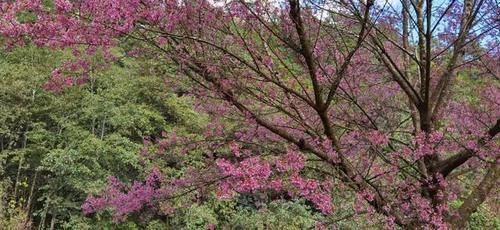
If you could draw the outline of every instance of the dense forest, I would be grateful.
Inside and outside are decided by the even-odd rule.
[[[291,0],[0,0],[0,229],[212,229],[500,229],[499,183],[500,173],[500,65],[500,9],[497,0],[395,0],[389,1]]]

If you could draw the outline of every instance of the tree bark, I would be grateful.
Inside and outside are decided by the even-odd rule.
[[[495,162],[488,170],[486,174],[483,179],[473,192],[466,198],[464,202],[460,207],[457,214],[451,218],[451,224],[454,229],[464,229],[468,221],[473,213],[476,212],[478,207],[487,199],[488,195],[493,189],[497,187],[499,176],[500,178],[500,165]]]

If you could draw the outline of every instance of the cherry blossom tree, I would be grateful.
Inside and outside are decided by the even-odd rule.
[[[316,0],[257,1],[99,0],[54,0],[49,4],[34,0],[0,2],[0,33],[6,48],[32,43],[57,49],[72,49],[75,55],[74,68],[85,79],[86,60],[96,53],[102,53],[109,62],[115,61],[120,54],[113,54],[113,48],[134,39],[136,46],[123,55],[153,58],[176,68],[171,85],[187,80],[193,85],[187,91],[198,99],[197,109],[210,115],[212,121],[205,134],[207,141],[198,145],[187,145],[185,152],[195,148],[219,149],[228,147],[231,154],[209,155],[205,169],[191,172],[181,179],[161,179],[156,170],[144,184],[136,183],[129,189],[112,178],[105,195],[89,198],[82,208],[88,213],[111,207],[119,220],[157,200],[166,200],[202,187],[215,187],[219,198],[231,198],[237,193],[268,191],[306,199],[327,216],[337,208],[332,205],[333,191],[343,191],[356,197],[354,204],[349,204],[355,213],[366,213],[384,218],[387,227],[398,225],[405,228],[463,228],[470,217],[485,200],[494,194],[500,172],[498,162],[499,150],[497,135],[500,130],[500,94],[498,82],[499,40],[498,6],[494,0],[403,0],[399,2]],[[186,137],[176,137],[168,134],[159,144],[163,152],[190,140]],[[470,189],[463,188],[457,181],[457,174],[473,173],[481,179]],[[73,69],[61,67],[53,76],[64,84],[49,84],[55,90],[70,86],[63,76],[75,73]],[[459,76],[480,71],[480,83],[472,84],[460,81]],[[464,200],[458,209],[450,209],[450,203],[458,199]],[[84,80],[73,79],[73,83],[84,84]],[[471,95],[461,95],[465,87]]]

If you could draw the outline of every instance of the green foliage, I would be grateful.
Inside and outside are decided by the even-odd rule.
[[[0,192],[1,204],[0,219],[7,221],[10,225],[30,216],[37,225],[48,226],[52,220],[57,228],[74,229],[122,229],[139,229],[138,224],[132,221],[118,225],[111,222],[111,218],[107,215],[91,218],[83,218],[79,207],[88,195],[100,192],[105,184],[108,176],[114,175],[126,182],[139,179],[149,166],[140,163],[138,152],[142,146],[143,136],[160,136],[161,132],[175,129],[187,133],[202,129],[207,120],[202,116],[198,116],[191,108],[190,98],[181,98],[170,92],[163,85],[163,77],[159,75],[146,75],[132,62],[125,60],[122,66],[114,65],[104,71],[96,70],[90,73],[90,82],[84,85],[65,88],[61,93],[51,93],[43,89],[44,83],[49,79],[52,70],[63,63],[68,54],[64,52],[54,52],[31,47],[27,47],[0,54],[0,128],[0,163],[1,187]],[[93,61],[98,64],[99,58]]]
[[[322,220],[322,216],[313,212],[310,206],[306,205],[303,200],[287,201],[279,200],[270,202],[264,207],[256,208],[240,204],[234,201],[223,201],[211,199],[202,204],[195,204],[177,211],[168,222],[168,226],[173,229],[203,229],[212,224],[218,229],[309,229],[313,228],[318,220]],[[165,226],[163,223],[157,225]]]
[[[146,228],[146,230],[161,230],[168,229],[168,226],[164,223],[158,220],[154,220],[149,223],[148,224]]]
[[[109,221],[109,217],[103,218],[88,218],[80,216],[75,216],[68,221],[61,225],[61,229],[70,230],[96,230],[94,229],[103,230],[136,230],[143,229],[138,226],[138,224],[132,221],[126,221],[122,223],[116,224],[118,223],[113,223]]]
[[[29,220],[28,215],[25,211],[20,208],[10,208],[9,211],[9,218],[0,218],[0,226],[2,226],[2,229],[9,229],[7,230],[13,229],[17,230],[26,229],[31,227],[31,223]]]
[[[321,218],[319,215],[315,217],[309,206],[305,205],[302,201],[289,201],[285,202],[281,201],[270,202],[267,208],[259,210],[241,208],[234,216],[229,224],[233,229],[313,229],[317,219]]]
[[[187,209],[185,216],[183,218],[183,223],[182,225],[187,229],[191,230],[198,229],[202,229],[209,225],[209,224],[213,224],[217,225],[218,224],[216,215],[214,211],[209,207],[205,205],[201,205],[195,204],[193,205]]]
[[[496,212],[491,209],[487,203],[483,203],[483,204],[479,206],[478,210],[472,214],[467,226],[467,229],[471,230],[494,229],[500,229],[500,218]],[[450,204],[452,208],[456,209],[464,202],[460,200],[456,200]]]

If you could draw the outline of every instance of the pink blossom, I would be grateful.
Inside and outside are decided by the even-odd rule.
[[[387,135],[379,131],[375,130],[376,131],[372,131],[367,134],[367,137],[370,142],[375,145],[383,145],[387,144],[389,140],[388,139]]]
[[[275,164],[278,171],[285,172],[291,171],[293,172],[297,172],[303,169],[305,163],[304,158],[299,152],[292,150],[288,150],[286,155],[278,159],[277,159]]]
[[[65,13],[70,11],[71,10],[73,6],[70,1],[66,0],[55,0],[54,2],[57,10]]]
[[[235,156],[240,157],[241,155],[240,147],[238,143],[234,141],[233,141],[229,143],[229,146],[230,150]]]

